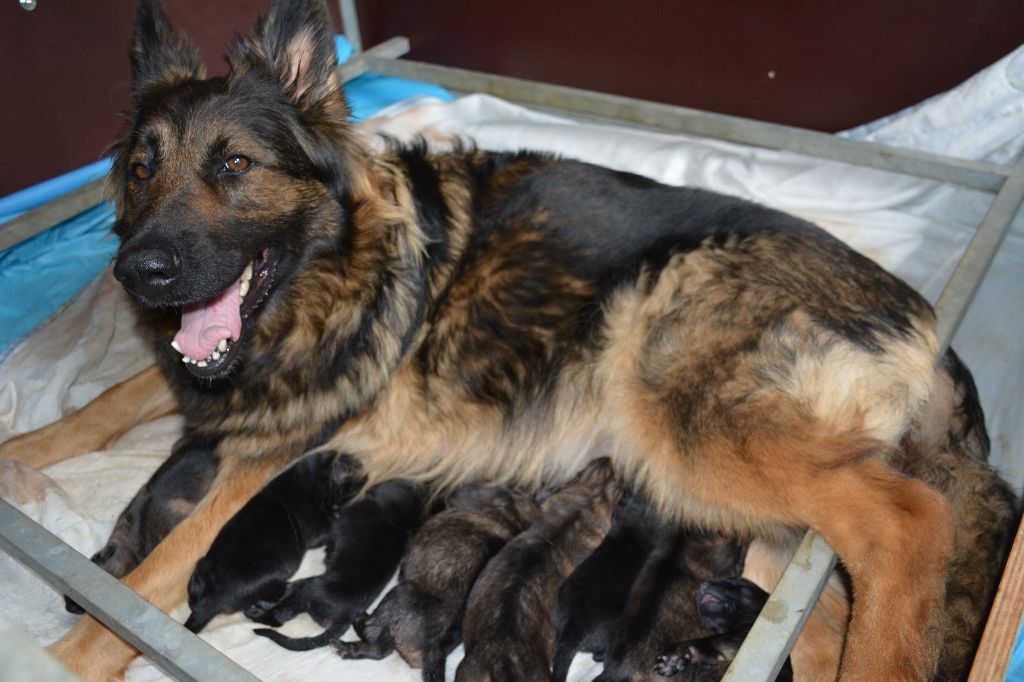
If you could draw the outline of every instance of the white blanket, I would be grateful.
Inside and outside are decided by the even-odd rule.
[[[789,154],[615,126],[581,123],[531,111],[487,96],[468,96],[449,104],[426,100],[402,103],[374,118],[365,126],[405,140],[419,134],[441,144],[452,135],[465,135],[483,149],[540,149],[650,176],[666,183],[698,186],[749,198],[817,222],[912,283],[934,302],[992,198],[991,194]],[[0,367],[0,440],[55,420],[151,362],[133,329],[130,309],[108,272],[15,348]],[[40,471],[0,461],[0,495],[88,556],[103,545],[119,512],[168,453],[180,429],[179,418],[169,417],[137,428],[102,452],[87,454]],[[1024,366],[1019,349],[1024,345],[1024,217],[1019,215],[954,342],[978,381],[993,443],[992,461],[1019,492],[1024,482],[1024,399],[1021,394]],[[1024,47],[953,90],[879,122],[848,133],[880,142],[1007,164],[1018,163],[1024,143]],[[394,655],[380,662],[342,662],[329,648],[303,653],[288,652],[250,633],[254,625],[239,615],[217,618],[201,636],[265,680],[419,680],[419,675]],[[44,645],[58,638],[77,618],[64,612],[61,597],[11,559],[0,555],[0,621],[9,621]],[[156,668],[141,658],[129,669],[128,680],[164,679]],[[588,656],[578,656],[570,680],[590,680],[599,667]],[[292,635],[313,634],[317,627],[305,616],[284,629]],[[303,567],[306,574],[317,570],[316,555]],[[449,657],[449,680],[461,655]]]

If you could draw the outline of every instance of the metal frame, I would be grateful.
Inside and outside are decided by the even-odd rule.
[[[724,140],[935,180],[998,193],[936,304],[939,340],[943,349],[948,346],[1000,244],[1024,200],[1024,163],[1009,167],[831,136],[826,134],[679,107],[449,67],[396,59],[410,49],[406,38],[395,38],[355,55],[338,69],[339,80],[343,83],[367,71],[435,83],[458,92],[482,92],[536,107],[615,122]],[[195,646],[199,640],[66,546],[60,549],[46,530],[23,517],[17,520],[8,504],[0,502],[0,547],[25,563],[60,590],[71,594],[89,610],[176,678],[202,679],[188,663],[201,660],[201,666],[221,665],[227,659],[214,650],[202,651]],[[772,680],[791,649],[835,565],[835,554],[817,534],[809,530],[761,614],[750,634],[726,675],[726,680]],[[0,248],[6,248],[94,205],[102,198],[102,180],[98,180],[0,226]],[[340,0],[348,38],[361,51],[358,26],[351,0]],[[240,670],[215,674],[224,679],[253,679]],[[110,579],[108,584],[93,585],[97,572]],[[213,667],[202,668],[207,680],[213,676]],[[171,652],[159,642],[175,642]],[[42,558],[57,556],[54,563]]]

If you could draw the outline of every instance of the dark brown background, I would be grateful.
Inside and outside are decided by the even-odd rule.
[[[1024,42],[1024,3],[1019,0],[776,0],[693,0],[689,1],[621,0],[495,2],[480,0],[363,0],[359,6],[365,45],[396,35],[407,35],[413,43],[411,58],[541,80],[830,131],[846,128],[886,114],[953,86]],[[5,103],[0,109],[0,196],[101,158],[117,130],[127,99],[129,70],[126,56],[132,9],[127,0],[41,0],[33,13],[22,11],[15,0],[0,0],[0,75]],[[267,0],[165,0],[172,20],[199,43],[211,73],[223,72],[222,49],[233,36],[249,27]]]

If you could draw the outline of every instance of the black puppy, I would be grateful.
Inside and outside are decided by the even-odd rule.
[[[576,567],[600,545],[607,533],[621,492],[609,458],[600,458],[588,465],[575,480],[545,500],[537,517],[529,528],[509,542],[486,566],[470,593],[464,623],[464,641],[465,655],[456,672],[456,682],[516,682],[548,679],[557,638],[550,610],[560,587]]]
[[[458,489],[448,497],[446,509],[426,522],[413,538],[401,567],[398,585],[387,594],[371,616],[356,618],[355,629],[362,642],[334,641],[334,647],[342,658],[382,658],[396,649],[409,666],[422,668],[424,682],[444,682],[446,657],[459,643],[466,602],[475,580],[488,561],[512,538],[527,528],[540,508],[529,496],[507,488],[472,485]]]
[[[575,653],[581,651],[592,653],[595,660],[602,661],[614,625],[625,607],[631,587],[655,544],[660,525],[654,513],[649,510],[644,499],[636,495],[628,495],[621,499],[613,517],[611,529],[602,543],[571,575],[560,589],[554,610],[554,621],[557,633],[556,651],[553,664],[552,682],[565,682]]]
[[[320,635],[304,638],[291,638],[270,629],[258,629],[254,632],[292,650],[307,650],[323,646],[343,635],[357,616],[364,612],[389,581],[397,568],[410,537],[423,520],[426,492],[422,486],[401,479],[378,483],[341,510],[330,526],[325,573],[290,584],[282,600],[258,614],[250,612],[253,618],[267,624],[280,625],[304,611],[326,629]]]
[[[604,671],[595,679],[601,682],[635,682],[654,679],[653,663],[657,656],[671,649],[673,645],[712,634],[700,619],[694,597],[701,581],[741,574],[745,547],[724,535],[665,526],[630,592],[626,607],[614,627],[604,662]]]
[[[351,497],[361,481],[352,458],[331,452],[321,452],[302,459],[281,473],[229,520],[213,542],[209,551],[198,563],[188,585],[188,602],[192,612],[184,626],[198,633],[217,615],[248,609],[259,603],[272,603],[284,595],[288,580],[298,568],[307,549],[326,543],[333,509]]]
[[[107,544],[93,555],[91,560],[115,577],[121,578],[132,570],[186,517],[190,514],[209,489],[215,477],[218,463],[213,442],[196,436],[187,436],[179,440],[170,454],[118,518]],[[66,596],[64,605],[69,612],[79,614],[85,611],[76,603]]]
[[[696,594],[697,609],[701,620],[706,627],[716,633],[711,636],[686,642],[674,648],[670,653],[657,657],[654,670],[664,677],[682,673],[683,682],[718,682],[724,675],[769,596],[767,592],[748,580],[739,577],[702,582]],[[776,678],[776,682],[788,682],[794,679],[791,664],[788,658]]]

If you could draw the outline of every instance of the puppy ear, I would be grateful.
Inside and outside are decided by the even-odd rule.
[[[254,67],[267,68],[279,84],[285,94],[299,109],[306,110],[328,103],[340,104],[347,111],[340,90],[335,71],[337,64],[334,42],[334,31],[329,14],[322,0],[275,0],[267,13],[257,23],[252,36],[242,39],[229,55],[233,72],[245,72]]]
[[[133,74],[132,93],[136,100],[146,91],[156,87],[167,87],[189,79],[205,77],[205,71],[198,52],[189,40],[170,26],[160,0],[137,0],[134,30],[130,54]]]

